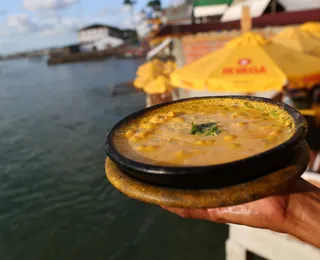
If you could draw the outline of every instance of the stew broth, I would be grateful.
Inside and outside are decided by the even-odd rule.
[[[133,160],[148,164],[171,166],[201,166],[221,164],[238,160],[258,154],[277,146],[287,140],[292,136],[292,122],[284,115],[278,114],[273,111],[258,110],[253,107],[239,106],[231,106],[211,105],[207,107],[200,104],[189,109],[172,109],[168,112],[160,112],[147,116],[138,122],[130,124],[117,134],[115,138],[115,145],[119,152],[126,157]]]

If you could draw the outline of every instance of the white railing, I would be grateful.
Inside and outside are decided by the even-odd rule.
[[[229,237],[226,243],[226,260],[248,260],[251,258],[249,252],[269,260],[320,260],[320,249],[319,249],[301,241],[287,234],[282,234],[267,230],[247,227],[238,225],[229,225]],[[320,174],[306,171],[302,177],[307,180],[320,182]]]

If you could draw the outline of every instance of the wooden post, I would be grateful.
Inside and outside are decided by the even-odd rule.
[[[271,3],[271,14],[275,14],[277,10],[276,11],[277,7],[277,0],[272,0]]]
[[[251,31],[252,27],[252,20],[250,14],[250,7],[246,5],[245,4],[242,8],[241,25],[241,29],[242,33],[245,33]],[[251,93],[246,93],[246,95],[250,96],[253,94]]]
[[[250,7],[246,5],[245,4],[242,8],[241,26],[241,28],[242,33],[245,33],[251,31],[252,27],[252,20],[250,14]]]

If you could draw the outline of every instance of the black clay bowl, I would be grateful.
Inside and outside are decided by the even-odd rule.
[[[158,105],[141,110],[128,116],[115,125],[107,137],[107,141],[105,146],[105,150],[109,158],[124,172],[141,181],[151,184],[174,188],[198,189],[209,188],[217,188],[234,185],[252,180],[270,173],[280,165],[289,160],[296,145],[304,138],[307,131],[307,123],[303,116],[295,109],[281,102],[263,98],[248,96],[220,96],[218,97],[203,97],[186,99]],[[118,134],[129,128],[132,123],[154,114],[167,111],[177,108],[182,109],[186,108],[190,109],[193,104],[207,106],[214,105],[233,106],[248,106],[262,110],[284,115],[289,121],[288,127],[290,127],[292,133],[289,139],[281,144],[271,149],[256,155],[240,160],[222,164],[214,165],[185,167],[187,166],[163,166],[147,164],[132,160],[120,153],[116,147],[115,140]]]

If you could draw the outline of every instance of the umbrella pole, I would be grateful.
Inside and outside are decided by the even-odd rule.
[[[271,14],[275,14],[277,11],[277,0],[272,0],[271,3]]]
[[[242,33],[245,33],[251,31],[252,27],[252,21],[250,13],[250,7],[246,5],[245,4],[242,8],[241,25],[241,29]]]
[[[252,21],[250,13],[250,7],[246,5],[243,5],[242,9],[241,24],[241,29],[242,33],[245,33],[251,31],[252,27]],[[252,93],[250,92],[246,92],[248,93],[244,93],[248,96],[252,96]]]

